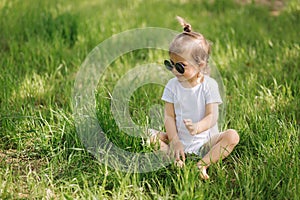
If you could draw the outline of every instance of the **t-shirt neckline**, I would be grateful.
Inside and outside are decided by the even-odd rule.
[[[187,87],[189,88],[182,86],[182,85],[178,80],[177,78],[176,80],[181,88],[185,90],[189,90],[193,91],[198,89],[206,80],[206,76],[204,76],[203,81],[196,85],[192,87]]]

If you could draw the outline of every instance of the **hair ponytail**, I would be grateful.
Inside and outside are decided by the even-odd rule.
[[[191,32],[192,30],[192,28],[190,24],[185,21],[182,17],[178,16],[176,16],[176,18],[181,25],[182,25],[184,32]]]

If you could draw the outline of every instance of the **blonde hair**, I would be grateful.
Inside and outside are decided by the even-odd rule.
[[[171,43],[169,49],[169,53],[173,53],[179,55],[180,55],[186,52],[189,52],[195,64],[200,65],[201,63],[205,63],[205,67],[203,69],[203,73],[208,74],[209,74],[209,68],[208,64],[211,48],[210,44],[205,38],[202,34],[195,32],[192,31],[192,28],[190,24],[186,22],[183,18],[177,16],[177,19],[182,26],[184,31],[175,37]]]

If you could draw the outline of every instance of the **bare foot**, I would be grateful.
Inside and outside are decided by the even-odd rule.
[[[197,166],[199,170],[200,174],[200,178],[203,180],[208,180],[209,179],[209,175],[207,173],[207,169],[206,171],[207,167],[199,164],[197,164]]]

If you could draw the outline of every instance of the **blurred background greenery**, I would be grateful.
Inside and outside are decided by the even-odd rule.
[[[102,0],[78,1],[0,0],[0,162],[0,199],[130,199],[296,199],[300,196],[299,175],[299,101],[299,62],[299,28],[300,5],[298,0],[284,1],[273,0],[249,1],[220,0],[200,1],[193,0],[141,1]],[[224,126],[237,129],[241,137],[241,141],[234,153],[222,163],[214,165],[210,169],[211,180],[207,182],[200,181],[193,164],[188,162],[184,171],[171,167],[147,174],[127,174],[98,163],[83,147],[77,136],[72,115],[72,91],[76,74],[88,53],[101,42],[115,34],[131,29],[145,27],[160,27],[180,31],[181,28],[175,19],[176,15],[182,16],[191,23],[194,30],[203,33],[213,44],[213,58],[222,76],[226,91],[227,114]],[[165,58],[166,52],[154,50],[141,50],[127,54],[115,61],[105,74],[105,89],[110,91],[118,79],[135,64],[155,61],[159,63]],[[136,150],[144,150],[134,140],[127,144],[128,138],[118,130],[110,113],[110,98],[104,98],[99,88],[98,115],[111,140],[125,149],[136,144]],[[136,92],[130,103],[134,117],[147,119],[148,112],[143,112],[153,104],[160,103],[162,88],[145,86]],[[146,126],[148,122],[145,120],[139,123]]]

